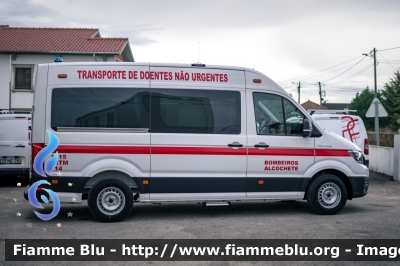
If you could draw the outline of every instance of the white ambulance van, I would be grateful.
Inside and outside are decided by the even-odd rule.
[[[47,178],[52,185],[47,187],[57,193],[61,202],[79,203],[87,199],[90,211],[98,221],[107,222],[119,221],[129,215],[135,202],[151,202],[155,203],[183,201],[202,202],[206,205],[226,205],[232,201],[257,200],[307,200],[312,210],[319,214],[336,214],[343,208],[347,200],[367,195],[369,171],[363,164],[363,156],[360,148],[343,138],[325,131],[280,87],[266,76],[252,69],[198,64],[114,63],[53,63],[38,65],[34,99],[32,142],[32,159],[49,143],[49,131],[58,137],[59,161]],[[30,184],[43,179],[32,167]],[[29,185],[25,191],[26,198]]]
[[[27,181],[29,174],[31,152],[30,151],[30,136],[31,114],[27,112],[19,112],[11,110],[0,110],[0,180],[6,179],[9,181],[13,179],[20,181]]]
[[[363,151],[365,160],[365,164],[368,168],[369,164],[369,144],[367,132],[363,120],[359,116],[351,114],[358,112],[355,110],[316,110],[307,110],[313,117],[323,128],[325,131],[329,131],[334,133],[347,139],[357,145]]]

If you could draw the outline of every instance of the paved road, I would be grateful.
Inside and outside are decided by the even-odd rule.
[[[229,207],[203,207],[195,203],[170,203],[158,205],[150,204],[135,204],[132,212],[128,218],[119,223],[104,224],[93,220],[85,202],[81,205],[72,205],[62,204],[59,215],[52,220],[47,222],[39,220],[33,212],[33,207],[23,197],[23,186],[19,187],[13,184],[0,186],[0,201],[3,207],[0,216],[0,264],[5,265],[22,265],[21,263],[4,262],[4,239],[14,238],[19,239],[77,239],[81,238],[102,239],[209,239],[217,238],[226,239],[273,239],[280,238],[313,239],[371,239],[400,238],[400,183],[389,181],[384,176],[371,173],[370,193],[365,197],[348,201],[343,211],[334,216],[319,216],[311,212],[305,201],[298,201],[290,203],[285,203],[277,201],[235,202]],[[82,263],[62,262],[57,265],[110,265],[110,262],[88,262]],[[24,265],[54,265],[46,262],[25,262]],[[221,265],[221,262],[212,263],[196,262],[190,262],[191,265],[203,264]],[[245,262],[226,262],[225,265],[248,264]],[[143,262],[142,264],[151,264],[164,265],[166,262]],[[111,265],[133,265],[122,262]],[[74,216],[68,217],[67,212],[72,212]],[[293,263],[279,263],[286,266]],[[61,227],[57,228],[57,223],[62,223]],[[176,263],[185,266],[186,262]],[[17,211],[22,216],[16,216]],[[302,264],[315,264],[307,262]],[[32,226],[28,227],[29,222]]]

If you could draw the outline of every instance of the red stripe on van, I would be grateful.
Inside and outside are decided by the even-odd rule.
[[[245,148],[234,149],[229,147],[225,148],[219,147],[168,147],[152,146],[151,149],[151,153],[154,154],[165,154],[178,155],[182,154],[189,155],[247,155],[247,152]]]
[[[248,149],[244,148],[235,149],[228,147],[184,147],[152,146],[150,150],[150,146],[93,146],[61,145],[55,150],[61,153],[92,154],[142,154],[147,155],[151,154],[164,155],[239,155],[243,156],[247,154],[253,156],[314,156],[314,149],[301,149],[279,148],[266,148],[262,150],[257,148],[249,147]],[[316,149],[315,152],[315,156],[328,157],[347,157],[351,156],[347,150]]]
[[[338,150],[320,149],[316,149],[316,156],[336,157],[346,157],[351,156],[348,150]]]
[[[251,155],[256,155],[277,156],[314,156],[314,149],[301,149],[273,148],[267,148],[263,149],[253,148],[249,148],[248,150],[248,154]]]
[[[81,153],[92,154],[150,154],[150,147],[148,146],[79,146],[61,145],[55,150],[61,153],[76,153],[83,154]]]

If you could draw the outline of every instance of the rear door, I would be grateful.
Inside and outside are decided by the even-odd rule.
[[[14,114],[10,115],[8,114],[6,115],[0,116],[0,169],[7,170],[29,169],[29,149],[28,122],[29,116],[22,114]]]
[[[193,68],[177,68],[151,67],[151,73],[170,73],[171,80],[151,80],[151,172],[150,197],[151,201],[200,200],[215,200],[244,199],[246,187],[246,129],[244,75],[243,71]]]

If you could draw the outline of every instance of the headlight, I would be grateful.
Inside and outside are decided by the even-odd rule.
[[[361,152],[357,150],[349,150],[349,152],[352,156],[358,163],[363,164],[363,156],[362,152]]]

